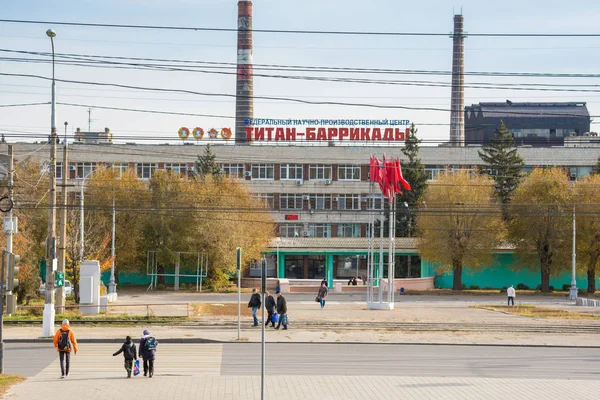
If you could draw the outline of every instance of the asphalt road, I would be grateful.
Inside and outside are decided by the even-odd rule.
[[[420,345],[365,344],[272,343],[266,345],[266,375],[327,375],[350,376],[407,376],[460,377],[574,379],[600,379],[600,349],[473,346]],[[57,356],[53,348],[46,344],[5,344],[5,372],[32,376],[50,364]],[[222,345],[221,376],[260,375],[260,343],[226,343]],[[169,346],[207,346],[202,344],[174,345],[162,344],[160,358],[169,357]],[[198,357],[197,363],[207,362]],[[90,347],[103,345],[85,344]]]

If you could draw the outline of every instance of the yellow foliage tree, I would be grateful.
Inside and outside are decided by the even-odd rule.
[[[578,264],[583,265],[587,273],[588,284],[587,293],[595,293],[596,289],[596,274],[600,266],[600,213],[597,208],[600,203],[600,175],[596,174],[585,178],[577,183],[575,187],[577,204],[576,209],[577,213],[577,258]]]
[[[464,170],[442,173],[438,180],[431,182],[425,196],[426,207],[419,212],[418,227],[422,235],[418,247],[422,258],[437,264],[442,272],[453,272],[453,290],[462,290],[462,274],[464,266],[474,270],[491,265],[494,259],[493,252],[502,240],[505,232],[500,206],[494,200],[494,183],[489,177],[476,175]]]
[[[518,258],[517,265],[532,269],[539,269],[541,274],[541,292],[550,292],[549,280],[551,276],[567,269],[569,265],[571,236],[569,229],[573,204],[573,198],[567,174],[562,169],[556,168],[543,169],[539,168],[533,170],[513,193],[512,202],[509,213],[515,217],[509,222],[509,239],[514,246],[515,252]]]

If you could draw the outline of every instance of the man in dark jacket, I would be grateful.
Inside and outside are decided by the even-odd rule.
[[[155,338],[151,336],[149,330],[144,330],[139,345],[139,355],[143,360],[144,377],[148,375],[151,379],[154,372],[154,365],[157,342]]]
[[[268,314],[267,320],[264,326],[268,326],[270,322],[272,324],[271,325],[274,329],[275,325],[273,321],[273,315],[275,311],[276,304],[275,300],[269,291],[265,291],[265,307]]]
[[[283,330],[287,330],[288,321],[287,320],[287,304],[286,299],[282,296],[280,291],[278,289],[276,292],[277,299],[276,308],[277,306],[277,311],[279,315],[279,319],[277,327],[274,329],[279,329],[282,324],[283,326]]]
[[[253,325],[254,327],[258,326],[258,322],[257,313],[262,304],[260,295],[257,293],[257,289],[253,287],[252,291],[252,295],[250,300],[248,304],[248,308],[252,308],[252,315],[254,324]]]
[[[124,364],[127,374],[127,378],[131,378],[131,376],[133,365],[133,360],[136,359],[137,361],[137,354],[136,347],[132,340],[131,336],[127,336],[125,342],[118,351],[113,354],[113,356],[117,356],[118,354],[123,353],[124,359]]]

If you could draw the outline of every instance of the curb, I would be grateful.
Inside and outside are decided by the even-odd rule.
[[[600,346],[556,345],[522,344],[488,344],[466,343],[431,343],[421,342],[417,343],[409,342],[384,343],[364,342],[333,342],[327,341],[313,342],[295,341],[275,342],[269,341],[265,344],[274,345],[282,344],[307,345],[344,345],[377,346],[429,346],[466,347],[483,347],[506,348],[546,348],[569,349],[600,349]],[[166,338],[160,340],[160,343],[181,344],[260,344],[260,341],[234,341],[199,338]],[[123,337],[113,339],[108,338],[78,339],[77,343],[98,344],[102,344],[106,343],[110,344],[123,342]],[[3,343],[51,343],[53,338],[35,338],[33,339],[4,339]]]

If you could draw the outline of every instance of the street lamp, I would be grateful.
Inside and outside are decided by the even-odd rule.
[[[48,207],[48,233],[46,243],[46,284],[44,305],[42,335],[44,337],[49,337],[53,334],[55,314],[54,303],[54,282],[52,277],[54,264],[56,256],[56,248],[55,244],[56,234],[55,228],[56,216],[55,212],[56,194],[56,134],[55,91],[55,65],[54,42],[53,40],[56,35],[55,31],[50,29],[45,32],[51,40],[52,52],[52,73],[51,96],[51,134],[49,139],[50,147],[49,184]]]
[[[404,205],[407,209],[407,224],[408,238],[411,238],[411,216],[410,212],[411,212],[408,202],[404,202]],[[411,256],[410,253],[407,257],[407,278],[411,278]]]
[[[572,277],[570,291],[569,296],[569,300],[577,300],[576,272],[576,205],[575,201],[573,206],[572,227]]]

